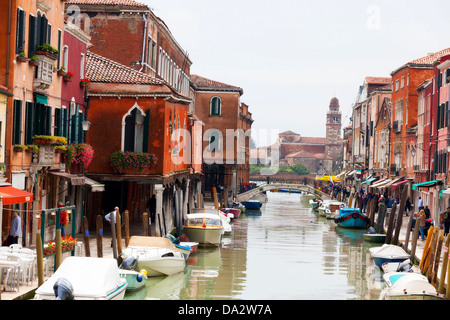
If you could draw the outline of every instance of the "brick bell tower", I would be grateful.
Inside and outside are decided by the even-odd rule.
[[[340,111],[339,100],[335,97],[331,99],[328,112],[327,111],[326,131],[325,154],[332,157],[335,165],[337,161],[342,161],[343,141],[341,135],[342,121],[342,116]]]

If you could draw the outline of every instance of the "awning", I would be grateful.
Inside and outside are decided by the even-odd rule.
[[[49,173],[53,175],[59,176],[67,179],[70,180],[71,184],[74,185],[84,185],[85,183],[85,177],[68,173],[63,171],[50,171]]]
[[[404,179],[404,175],[403,177],[400,177],[391,181],[387,183],[384,187],[391,187],[392,185],[397,183],[403,180]]]
[[[384,178],[378,181],[370,187],[375,188],[384,187],[385,185],[391,181],[391,180],[387,178]]]
[[[105,185],[98,182],[89,178],[85,177],[85,183],[91,187],[91,191],[94,192],[104,192],[105,190]]]
[[[380,178],[378,177],[373,177],[369,179],[367,179],[362,183],[360,184],[365,184],[369,185],[373,182],[378,180]]]
[[[316,179],[314,180],[326,181],[341,182],[340,177],[336,176],[316,176]]]
[[[434,181],[430,181],[417,184],[414,184],[412,187],[413,190],[417,190],[417,188],[424,187],[433,187],[437,185],[442,185],[443,183],[443,181],[439,180],[432,180]]]
[[[39,95],[41,94],[36,94],[35,97],[35,102],[37,103],[46,105],[48,101],[48,97],[47,96]]]
[[[442,190],[441,194],[446,195],[450,195],[450,189],[447,189],[443,191]]]
[[[401,185],[402,185],[406,183],[412,182],[414,180],[410,179],[407,179],[403,180],[394,184],[391,185],[391,188],[394,189]]]
[[[33,194],[23,190],[15,188],[11,186],[2,186],[4,187],[0,187],[0,196],[2,200],[3,205],[19,204],[20,203],[32,202],[33,200]]]
[[[66,179],[70,180],[71,184],[74,185],[87,185],[91,187],[91,191],[94,192],[101,192],[105,191],[105,185],[98,182],[92,179],[86,177],[68,173],[63,171],[50,171],[50,174],[62,177]]]

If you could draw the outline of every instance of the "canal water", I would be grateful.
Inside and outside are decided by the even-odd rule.
[[[134,300],[158,299],[167,300],[377,300],[384,285],[379,268],[374,265],[368,250],[372,246],[380,246],[363,241],[364,230],[351,230],[335,227],[334,221],[321,217],[311,209],[308,203],[309,197],[298,194],[278,193],[267,192],[268,200],[259,211],[243,214],[232,222],[233,230],[231,234],[224,236],[222,245],[218,248],[199,248],[198,252],[190,256],[185,272],[167,277],[148,278],[146,287],[134,293],[127,293],[125,299]]]

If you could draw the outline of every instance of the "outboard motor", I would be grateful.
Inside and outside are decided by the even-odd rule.
[[[412,264],[411,260],[409,259],[408,259],[404,261],[398,266],[397,272],[411,272]]]
[[[137,261],[136,257],[130,256],[132,257],[127,257],[127,258],[123,260],[120,266],[121,269],[128,270],[133,270],[135,267],[137,263]]]
[[[57,300],[74,300],[72,284],[66,279],[64,278],[58,278],[53,287],[56,299]]]
[[[369,230],[369,234],[376,234],[376,230],[372,227],[370,227]]]

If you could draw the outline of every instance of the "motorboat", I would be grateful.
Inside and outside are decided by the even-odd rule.
[[[137,271],[138,260],[134,257],[129,257],[122,261],[122,262],[119,266],[119,271],[120,277],[125,278],[127,282],[127,291],[134,291],[140,289],[144,287],[148,278],[146,270]]]
[[[239,217],[241,213],[241,209],[235,208],[222,208],[221,211],[227,214],[228,217],[230,213],[231,214],[234,216],[230,219],[239,219]]]
[[[122,252],[123,258],[134,257],[138,260],[138,270],[146,270],[148,277],[163,276],[175,274],[183,271],[186,265],[186,259],[184,254],[178,250],[175,246],[169,239],[160,237],[151,237],[131,236],[128,247]]]
[[[402,262],[409,258],[408,253],[402,248],[398,246],[389,244],[384,244],[380,247],[373,247],[368,249],[373,259],[375,264],[380,268],[382,268],[382,265],[387,262]]]
[[[345,204],[336,200],[323,200],[320,205],[318,209],[319,211],[319,216],[326,217],[327,213],[327,209],[328,210],[331,212],[335,212],[333,211],[338,210],[345,207]],[[332,206],[331,211],[330,209],[330,205]],[[337,206],[337,210],[336,208]]]
[[[325,217],[328,219],[334,219],[339,214],[339,210],[344,207],[345,207],[345,205],[344,203],[336,202],[330,202],[326,208],[325,211]]]
[[[199,243],[201,245],[211,245],[218,246],[221,242],[223,231],[223,223],[221,218],[217,214],[209,213],[192,213],[187,215],[183,229],[183,234],[185,234],[189,240]]]
[[[382,233],[377,233],[377,232],[374,227],[369,227],[369,231],[368,233],[363,235],[365,241],[377,243],[384,243],[386,238],[386,234]]]
[[[380,294],[380,300],[440,300],[445,299],[445,295],[439,293],[434,286],[429,283],[428,279],[424,275],[417,273],[396,272],[392,272],[383,275],[383,279],[385,280],[386,286]]]
[[[238,202],[233,202],[232,207],[233,208],[242,210],[241,211],[241,213],[245,213],[245,209],[246,209],[244,205],[242,203]]]
[[[262,206],[262,202],[258,200],[247,200],[249,201],[245,201],[241,203],[245,206],[246,210],[260,210],[261,206]]]
[[[319,207],[322,201],[320,199],[314,198],[309,200],[309,204],[310,204],[313,210],[317,210]]]
[[[223,233],[228,233],[232,232],[231,222],[231,218],[221,211],[216,209],[193,209],[192,208],[191,213],[204,213],[215,214],[219,216],[222,221]]]
[[[339,226],[344,228],[361,229],[367,228],[369,220],[367,216],[358,208],[341,208],[337,217],[334,218],[335,223]]]
[[[386,262],[382,264],[382,270],[386,273],[396,272],[401,273],[401,272],[408,273],[421,273],[421,272],[420,268],[412,263],[410,259],[407,259],[402,262]]]
[[[100,258],[71,256],[65,259],[53,275],[39,287],[35,291],[34,300],[122,300],[124,296],[128,284],[126,280],[120,276],[119,268],[117,264],[117,260],[112,258]]]

